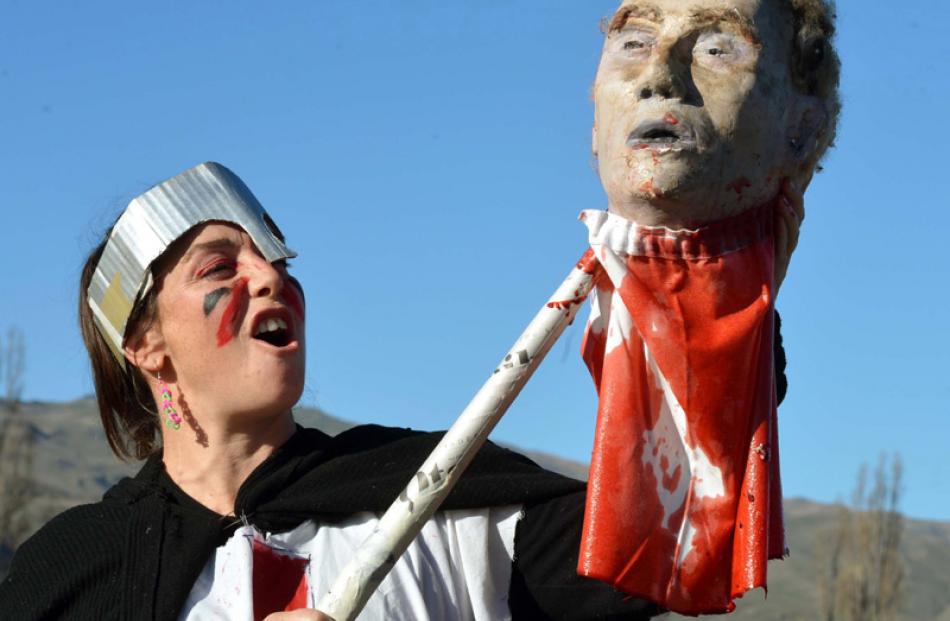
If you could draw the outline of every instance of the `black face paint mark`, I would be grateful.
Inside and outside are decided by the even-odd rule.
[[[222,297],[229,294],[231,290],[228,288],[219,288],[206,295],[203,304],[203,310],[206,317],[210,315]]]

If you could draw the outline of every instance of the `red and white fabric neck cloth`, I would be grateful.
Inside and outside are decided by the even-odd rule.
[[[644,226],[602,211],[584,211],[580,217],[588,225],[591,248],[605,270],[597,282],[582,350],[600,397],[578,573],[610,583],[624,592],[649,599],[679,613],[695,614],[732,611],[735,597],[766,584],[766,560],[785,555],[778,458],[773,347],[773,205],[767,205],[692,231]]]

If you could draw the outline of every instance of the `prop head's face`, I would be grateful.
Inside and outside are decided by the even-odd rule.
[[[303,294],[298,281],[289,275],[285,261],[268,262],[260,253],[248,234],[237,225],[212,222],[197,226],[180,239],[158,260],[161,277],[157,279],[157,319],[134,344],[129,358],[152,372],[160,371],[175,383],[192,412],[250,415],[280,415],[290,410],[302,393],[305,371]]]
[[[821,100],[801,93],[793,83],[791,68],[794,38],[792,13],[785,3],[774,0],[624,0],[609,28],[594,88],[595,118],[593,145],[611,211],[646,225],[692,226],[736,214],[773,198],[786,176],[806,186],[812,172],[814,147],[826,117]]]

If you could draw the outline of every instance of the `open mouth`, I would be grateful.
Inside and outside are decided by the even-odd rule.
[[[683,122],[671,123],[665,119],[656,121],[646,121],[636,126],[629,136],[627,142],[628,146],[635,149],[653,148],[686,149],[695,147],[696,143],[695,137],[691,128]]]
[[[276,311],[278,312],[264,313],[256,319],[256,326],[252,332],[252,337],[275,347],[281,348],[286,346],[293,342],[294,338],[292,329],[292,325],[286,312]]]

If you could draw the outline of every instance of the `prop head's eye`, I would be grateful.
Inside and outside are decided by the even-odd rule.
[[[727,70],[733,67],[745,65],[754,61],[755,55],[754,47],[747,41],[735,33],[729,32],[712,31],[700,34],[696,39],[692,53],[693,62],[699,65],[710,69]]]
[[[628,28],[611,35],[614,42],[610,48],[621,58],[639,61],[645,60],[649,55],[656,38],[655,34],[643,28]]]

